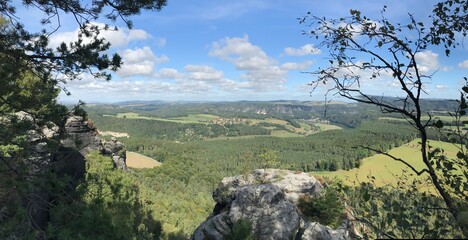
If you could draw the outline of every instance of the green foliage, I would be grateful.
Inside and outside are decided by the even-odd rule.
[[[188,237],[195,229],[211,212],[215,203],[211,197],[212,192],[224,177],[249,173],[253,169],[264,168],[265,160],[275,160],[276,167],[294,170],[310,170],[320,167],[328,168],[331,162],[336,162],[348,167],[355,161],[373,153],[357,147],[361,145],[370,144],[378,148],[382,147],[388,149],[394,146],[398,146],[414,138],[411,128],[399,122],[376,121],[378,122],[363,122],[359,128],[330,131],[299,138],[287,138],[263,137],[248,139],[204,141],[193,141],[186,143],[178,143],[154,139],[134,137],[121,139],[129,150],[138,152],[164,163],[155,169],[138,170],[131,173],[132,178],[137,182],[140,190],[140,197],[152,214],[153,218],[162,223],[162,238],[168,239],[172,233],[180,233]]]
[[[247,219],[241,219],[234,223],[233,222],[232,230],[230,234],[226,239],[227,240],[254,240],[255,238],[253,237],[252,230],[252,223]]]
[[[463,238],[462,233],[454,221],[450,213],[444,206],[443,200],[427,192],[421,191],[422,186],[428,183],[427,181],[411,180],[409,180],[405,174],[400,177],[400,183],[397,188],[388,187],[376,187],[373,183],[374,179],[371,176],[370,183],[362,183],[358,188],[346,190],[351,213],[359,223],[360,231],[365,234],[365,237],[370,239],[381,238],[413,239],[426,238],[432,239],[449,238]]]
[[[152,218],[151,212],[145,209],[144,205],[140,202],[139,191],[138,187],[127,173],[114,169],[112,161],[109,157],[102,156],[97,153],[93,153],[87,157],[87,172],[85,178],[80,182],[75,191],[59,199],[59,203],[54,206],[51,211],[51,219],[48,228],[48,238],[74,239],[158,239],[161,232],[161,225]]]
[[[262,164],[264,169],[269,168],[274,168],[278,166],[279,165],[278,156],[278,152],[270,149],[264,148],[258,156]]]
[[[335,228],[340,226],[342,223],[342,217],[344,210],[343,195],[337,185],[328,185],[323,191],[319,193],[319,195],[312,197],[308,196],[302,197],[299,200],[298,209],[311,221],[318,222],[322,224],[331,226]]]

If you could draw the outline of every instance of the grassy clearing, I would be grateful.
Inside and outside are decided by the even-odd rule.
[[[320,128],[322,130],[320,131],[334,130],[338,129],[342,129],[342,128],[336,125],[321,123],[315,123],[314,125]]]
[[[271,132],[271,136],[284,138],[295,137],[302,137],[304,136],[296,133],[290,132],[283,130],[275,130]]]
[[[363,159],[360,169],[353,169],[348,171],[344,170],[341,170],[333,172],[313,172],[310,174],[314,175],[341,179],[344,183],[352,185],[368,181],[368,176],[374,176],[376,184],[380,186],[389,185],[395,185],[401,178],[403,171],[407,171],[409,173],[413,173],[410,169],[399,162],[395,161],[389,157],[381,154],[376,154],[376,155]],[[414,140],[409,143],[391,150],[388,153],[394,156],[405,160],[414,166],[416,170],[420,170],[425,166],[422,162],[418,145],[418,140]],[[450,143],[435,141],[430,141],[429,145],[433,147],[438,147],[444,149],[447,156],[450,157],[455,157],[458,150],[456,146]],[[424,174],[420,177],[428,177],[428,174]]]
[[[102,136],[110,136],[119,138],[120,137],[124,137],[128,138],[130,137],[128,133],[120,132],[105,131],[101,131],[98,133]]]
[[[170,120],[175,122],[184,123],[207,123],[211,122],[211,121],[219,118],[219,116],[217,116],[209,114],[192,114],[185,117],[171,118],[166,120]]]
[[[143,155],[135,152],[127,151],[126,154],[127,160],[126,158],[126,163],[128,167],[135,168],[151,168],[156,167],[161,165],[161,163],[152,158]]]

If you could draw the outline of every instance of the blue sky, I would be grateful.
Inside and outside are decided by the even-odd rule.
[[[146,12],[132,18],[134,25],[132,30],[126,29],[120,20],[113,24],[119,26],[119,31],[107,32],[103,36],[112,43],[111,52],[117,52],[123,57],[124,63],[123,67],[113,75],[113,79],[109,82],[83,75],[81,80],[67,83],[66,88],[73,94],[69,97],[61,93],[60,100],[67,102],[82,100],[86,102],[113,102],[131,100],[175,100],[198,101],[271,100],[284,99],[309,100],[324,100],[325,87],[316,91],[310,96],[310,88],[307,84],[315,78],[302,72],[315,70],[328,64],[327,51],[316,49],[316,43],[307,36],[300,33],[308,27],[299,24],[297,18],[302,17],[309,11],[315,15],[336,18],[349,15],[349,9],[358,9],[371,18],[380,16],[380,11],[384,5],[389,6],[386,15],[390,20],[397,22],[407,22],[409,13],[413,14],[419,21],[427,22],[432,6],[438,1],[418,0],[399,1],[351,0],[304,1],[300,0],[242,0],[232,1],[200,0],[196,1],[168,0],[168,5],[160,12]],[[466,47],[461,47],[447,59],[441,49],[433,48],[422,54],[419,58],[429,72],[436,72],[433,79],[426,87],[427,97],[434,98],[452,98],[458,96],[463,76],[467,76],[468,64],[468,56]],[[76,38],[77,27],[73,19],[63,16],[62,27],[51,37],[51,45]],[[367,81],[366,90],[372,94],[389,96],[398,94],[399,88],[387,80]],[[33,9],[19,9],[18,15],[30,29],[38,29],[41,14]],[[106,23],[105,19],[99,19],[96,24]]]

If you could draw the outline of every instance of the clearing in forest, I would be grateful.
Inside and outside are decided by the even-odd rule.
[[[151,168],[159,166],[162,164],[154,159],[135,152],[127,151],[126,154],[126,163],[128,167],[135,168]]]

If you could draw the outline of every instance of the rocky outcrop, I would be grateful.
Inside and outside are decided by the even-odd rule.
[[[228,197],[235,197],[240,187],[250,185],[262,183],[268,183],[279,187],[285,194],[286,199],[295,205],[297,205],[300,197],[305,195],[312,196],[316,195],[322,187],[320,183],[315,178],[304,172],[294,172],[285,170],[269,169],[258,169],[246,176],[241,176],[227,177],[223,179],[218,187],[213,193],[213,197],[216,202],[223,202],[226,194],[232,195]]]
[[[112,137],[110,141],[103,141],[101,147],[101,152],[102,154],[111,156],[115,167],[119,169],[127,170],[126,161],[126,151],[124,145],[119,141],[117,141],[115,137]]]
[[[66,138],[61,142],[64,148],[63,151],[68,152],[66,149],[73,151],[77,151],[82,157],[76,156],[69,159],[68,164],[74,164],[74,162],[82,162],[84,167],[84,159],[87,154],[93,151],[99,151],[104,155],[110,156],[112,159],[116,168],[127,170],[126,161],[126,151],[124,145],[120,142],[113,138],[109,141],[102,140],[99,136],[97,130],[90,121],[86,121],[82,116],[70,116],[65,123]]]
[[[322,188],[321,184],[313,177],[305,173],[273,169],[266,170],[255,170],[249,175],[224,178],[213,194],[216,205],[211,216],[197,228],[192,237],[193,240],[212,239],[224,239],[232,235],[234,226],[242,221],[248,221],[251,225],[251,233],[255,239],[336,239],[344,240],[350,238],[345,224],[340,228],[335,230],[316,222],[308,222],[297,208],[300,196],[313,196],[319,193]]]
[[[84,156],[90,152],[101,149],[101,139],[99,138],[97,130],[93,127],[81,116],[74,115],[69,117],[66,121],[64,128],[66,133],[66,138],[62,142],[63,146],[75,149],[80,152]]]

